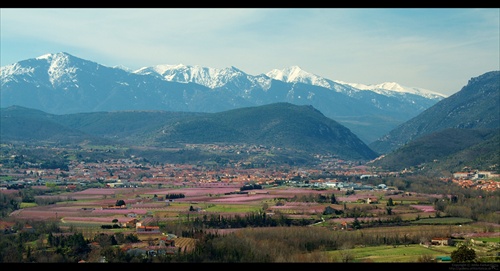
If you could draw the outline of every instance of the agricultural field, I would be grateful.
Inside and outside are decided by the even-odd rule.
[[[429,194],[397,194],[385,191],[361,191],[348,195],[343,191],[335,189],[318,190],[293,187],[267,187],[240,193],[239,186],[222,186],[147,188],[93,188],[75,192],[63,192],[53,196],[40,196],[46,199],[52,197],[61,200],[53,204],[39,206],[32,203],[22,203],[20,209],[10,213],[9,220],[29,220],[57,222],[62,229],[78,228],[87,236],[103,233],[137,233],[135,227],[125,227],[126,223],[136,218],[143,226],[152,226],[173,227],[186,221],[212,215],[232,217],[265,212],[268,216],[283,215],[293,219],[305,219],[317,221],[310,226],[328,229],[332,232],[350,231],[358,238],[373,236],[400,235],[411,241],[416,236],[440,237],[453,235],[460,243],[465,237],[473,240],[485,250],[477,250],[484,256],[492,255],[500,249],[490,244],[500,242],[500,224],[482,224],[466,218],[448,217],[442,213],[439,217],[432,203],[437,196]],[[429,240],[422,240],[420,244],[403,243],[393,246],[368,246],[344,247],[340,249],[324,252],[323,257],[339,262],[345,261],[356,262],[414,262],[423,255],[433,259],[450,255],[456,246],[428,246]],[[146,233],[138,233],[138,237],[145,245],[166,236],[170,232]],[[396,218],[398,218],[396,226],[371,226],[358,230],[350,226],[357,222],[362,226]],[[175,243],[181,249],[193,249],[196,239],[177,236]],[[318,202],[316,197],[335,195],[336,203]],[[237,228],[208,230],[222,235],[241,230]],[[325,213],[326,208],[344,212],[343,214]],[[122,225],[111,229],[102,228],[103,225]],[[166,195],[184,195],[174,199],[167,199]],[[120,207],[116,206],[118,201],[124,201],[125,205]],[[387,210],[389,202],[392,202],[390,215]],[[354,212],[356,216],[345,216],[349,212]],[[374,202],[367,203],[366,199],[370,199]]]
[[[376,191],[362,191],[355,194],[346,196],[342,191],[334,190],[315,190],[303,188],[267,188],[259,190],[252,190],[245,194],[239,193],[239,186],[227,187],[167,188],[163,189],[145,188],[93,188],[77,192],[67,192],[54,196],[63,200],[54,204],[39,206],[23,203],[20,210],[13,212],[11,216],[19,219],[50,220],[56,219],[62,223],[79,222],[85,221],[89,223],[109,223],[116,218],[121,224],[132,216],[137,216],[141,218],[153,217],[162,218],[176,218],[182,216],[192,208],[201,214],[211,214],[215,213],[244,215],[252,212],[265,211],[271,214],[276,213],[291,215],[322,218],[331,223],[336,223],[342,220],[350,221],[350,218],[338,218],[321,215],[327,206],[340,210],[345,208],[352,209],[356,208],[364,212],[360,220],[368,221],[387,217],[386,211],[387,199],[392,198],[395,203],[392,209],[392,215],[398,215],[411,220],[418,216],[429,218],[434,217],[435,211],[429,201],[429,195],[421,195],[403,198],[399,195],[386,195],[382,192]],[[314,197],[318,195],[330,195],[334,194],[337,200],[336,204],[314,202]],[[126,209],[107,208],[115,205],[118,200],[123,200],[126,204]],[[182,194],[186,197],[167,200],[163,198],[169,194]],[[368,204],[360,201],[367,198],[378,198],[380,202]],[[428,202],[430,205],[423,205],[422,202]],[[47,198],[52,196],[39,196]]]
[[[352,258],[352,262],[363,262],[386,263],[397,263],[414,262],[419,257],[423,255],[429,256],[431,258],[435,259],[441,256],[449,256],[456,248],[451,246],[447,247],[428,247],[420,245],[409,245],[405,246],[385,246],[363,247],[333,251],[328,253],[330,257],[333,257],[339,259]]]
[[[325,208],[329,206],[337,210],[354,209],[361,211],[358,221],[370,221],[389,218],[396,215],[415,224],[468,224],[471,220],[455,218],[436,218],[435,211],[430,199],[438,195],[418,194],[409,195],[399,194],[393,195],[383,191],[360,191],[353,195],[345,195],[345,192],[334,189],[328,190],[315,190],[304,188],[276,188],[272,187],[258,190],[251,190],[247,193],[240,195],[238,186],[214,187],[203,187],[158,189],[152,188],[92,188],[77,192],[65,192],[53,197],[57,197],[64,200],[53,204],[41,206],[31,203],[23,203],[20,209],[10,214],[12,218],[39,220],[59,220],[62,224],[69,223],[111,224],[113,220],[117,219],[119,223],[124,223],[132,217],[143,218],[175,219],[185,216],[193,207],[196,211],[191,214],[210,214],[243,215],[254,212],[264,211],[270,214],[278,213],[300,217],[313,217],[324,220],[324,226],[331,226],[345,222],[352,222],[355,218],[323,215]],[[337,198],[337,204],[315,202],[313,198],[318,195],[333,195]],[[387,202],[390,197],[394,203],[391,216],[386,213]],[[167,200],[163,198],[169,194],[182,194],[186,197]],[[123,200],[126,204],[126,208],[107,208],[115,205],[118,200]],[[368,198],[377,198],[379,202],[367,204],[362,201]],[[47,198],[52,196],[39,196]]]

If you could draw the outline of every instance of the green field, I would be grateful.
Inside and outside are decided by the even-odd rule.
[[[491,243],[495,243],[500,245],[500,236],[498,237],[474,237],[473,239],[476,241]]]
[[[34,207],[39,206],[37,205],[39,204],[35,203],[21,202],[20,207],[21,209],[26,208]]]
[[[453,225],[464,224],[473,222],[473,219],[454,217],[444,217],[442,218],[429,218],[412,221],[413,224],[421,224],[436,225],[440,224],[441,225]]]
[[[331,256],[335,259],[341,260],[343,258],[347,258],[349,255],[353,262],[374,262],[383,263],[406,262],[417,262],[418,258],[424,255],[429,255],[434,259],[439,256],[450,256],[452,251],[456,250],[456,247],[452,246],[446,246],[432,247],[428,248],[424,246],[413,244],[415,245],[387,246],[363,247],[333,251],[329,252],[329,256]]]

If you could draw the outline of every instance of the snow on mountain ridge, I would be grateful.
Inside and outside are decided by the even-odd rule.
[[[418,95],[430,99],[441,99],[447,96],[437,92],[436,92],[420,88],[412,87],[405,87],[393,82],[387,82],[375,85],[367,85],[355,83],[349,83],[337,80],[330,80],[305,71],[297,66],[292,66],[281,70],[275,69],[267,73],[266,75],[276,80],[279,80],[290,83],[299,82],[323,87],[350,95],[354,92],[362,90],[367,91],[371,91],[386,96],[392,96],[398,93],[402,94],[407,93]],[[349,86],[348,90],[342,86]]]
[[[45,54],[35,58],[35,59],[40,60],[44,59],[48,60],[52,58],[53,56],[53,54],[48,53],[50,54]]]
[[[349,83],[341,81],[335,81],[338,83],[351,86],[361,90],[366,90],[375,92],[384,95],[389,95],[397,93],[408,93],[417,95],[432,99],[440,99],[448,97],[443,94],[429,90],[421,88],[413,87],[406,87],[394,82],[386,82],[378,84],[371,85],[367,85],[358,83]]]
[[[304,71],[298,66],[291,66],[281,70],[274,69],[267,73],[256,76],[250,75],[234,67],[220,69],[198,66],[199,65],[192,66],[181,64],[175,65],[159,65],[143,68],[133,71],[122,69],[129,72],[137,74],[148,74],[160,77],[168,81],[173,81],[181,83],[196,83],[212,89],[224,86],[229,83],[234,86],[243,87],[245,91],[251,91],[252,87],[259,86],[265,90],[269,89],[272,83],[272,79],[282,81],[288,83],[301,83],[313,85],[344,93],[351,96],[360,91],[372,91],[379,94],[387,96],[393,96],[399,93],[401,94],[408,93],[432,99],[441,99],[447,96],[437,92],[420,88],[412,87],[405,87],[393,82],[387,82],[375,85],[367,85],[355,83],[349,83],[336,80],[332,80]],[[57,83],[68,82],[76,83],[76,76],[77,66],[70,65],[70,62],[78,58],[63,52],[54,54],[44,54],[34,59],[39,60],[46,60],[49,65],[48,70],[50,81],[53,85]],[[2,80],[2,84],[9,80],[9,75],[20,74],[28,74],[33,73],[36,66],[28,67],[19,66],[18,63],[2,67],[0,76]]]
[[[238,77],[242,80],[248,80],[254,84],[258,84],[265,87],[266,83],[261,79],[257,80],[233,66],[229,68],[220,69],[207,67],[197,66],[199,65],[192,66],[181,64],[173,65],[163,64],[150,67],[145,67],[135,71],[136,74],[149,74],[158,75],[169,81],[173,81],[181,83],[196,83],[212,89],[221,87],[232,81],[237,81]]]
[[[69,65],[70,62],[68,54],[59,53],[51,56],[53,58],[48,58],[50,65],[48,70],[49,78],[50,82],[54,85],[58,83],[62,83],[63,81],[70,82],[76,78],[76,74],[77,68]]]
[[[56,84],[64,81],[68,82],[75,81],[77,68],[69,65],[71,55],[64,53],[58,53],[56,54],[45,54],[38,57],[34,58],[35,62],[28,60],[29,65],[24,65],[19,62],[9,65],[1,67],[1,76],[2,84],[7,83],[13,75],[25,75],[29,77],[33,76],[39,66],[48,65],[47,71],[50,83],[54,86]]]
[[[33,73],[35,69],[32,67],[24,67],[18,63],[13,63],[15,64],[8,65],[1,67],[0,74],[0,79],[2,83],[3,84],[8,82],[13,75],[29,74]]]
[[[203,85],[212,89],[226,85],[229,81],[234,81],[239,77],[243,78],[267,90],[272,82],[261,76],[288,83],[301,83],[313,85],[344,93],[350,96],[359,91],[371,91],[384,96],[393,96],[398,93],[400,94],[409,93],[431,99],[441,99],[447,97],[443,94],[420,88],[415,88],[405,87],[393,82],[387,82],[375,85],[367,85],[355,83],[349,83],[337,80],[330,80],[303,70],[298,66],[291,66],[281,70],[274,69],[260,76],[255,76],[249,75],[233,66],[229,68],[221,69],[202,67],[197,65],[191,66],[180,64],[175,65],[158,65],[150,67],[142,68],[134,72],[141,74],[152,73],[162,76],[165,80],[183,83],[191,82]]]
[[[134,71],[134,73],[139,74],[150,74],[152,73],[158,75],[168,81],[173,81],[181,83],[197,83],[211,88],[216,87],[218,83],[211,78],[216,78],[220,71],[216,69],[212,68],[207,68],[199,66],[190,66],[182,64],[168,65],[170,64],[161,64],[153,66],[141,68],[141,69]]]
[[[298,66],[292,66],[282,70],[274,69],[265,74],[269,77],[281,81],[289,83],[295,83],[299,82],[301,83],[310,84],[323,87],[330,89],[334,89],[333,84],[329,83],[327,79],[321,77],[303,70]]]
[[[117,66],[113,66],[112,68],[124,70],[125,71],[131,73],[133,72],[133,70],[125,66],[121,65],[115,65]]]

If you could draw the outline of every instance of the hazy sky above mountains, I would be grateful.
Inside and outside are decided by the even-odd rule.
[[[256,75],[296,65],[308,72],[330,79],[353,83],[372,84],[395,82],[408,87],[418,87],[450,95],[460,90],[472,78],[493,70],[500,70],[500,8],[477,9],[473,8],[271,8],[80,8],[68,8],[0,8],[0,56],[1,66],[50,53],[66,52],[75,56],[107,66],[124,66],[134,70],[144,67],[162,64],[175,64],[196,65],[221,69],[232,66],[252,75]]]

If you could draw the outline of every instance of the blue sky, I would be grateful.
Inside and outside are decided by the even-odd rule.
[[[221,69],[233,66],[251,75],[258,75],[274,69],[283,69],[290,66],[298,66],[308,72],[330,79],[352,83],[375,84],[386,82],[396,82],[404,86],[422,88],[450,95],[460,90],[472,78],[493,70],[500,70],[500,8],[245,8],[19,8],[0,8],[0,60],[2,66],[49,53],[67,52],[75,56],[107,66],[123,66],[133,69],[161,64],[175,64],[196,65]]]

